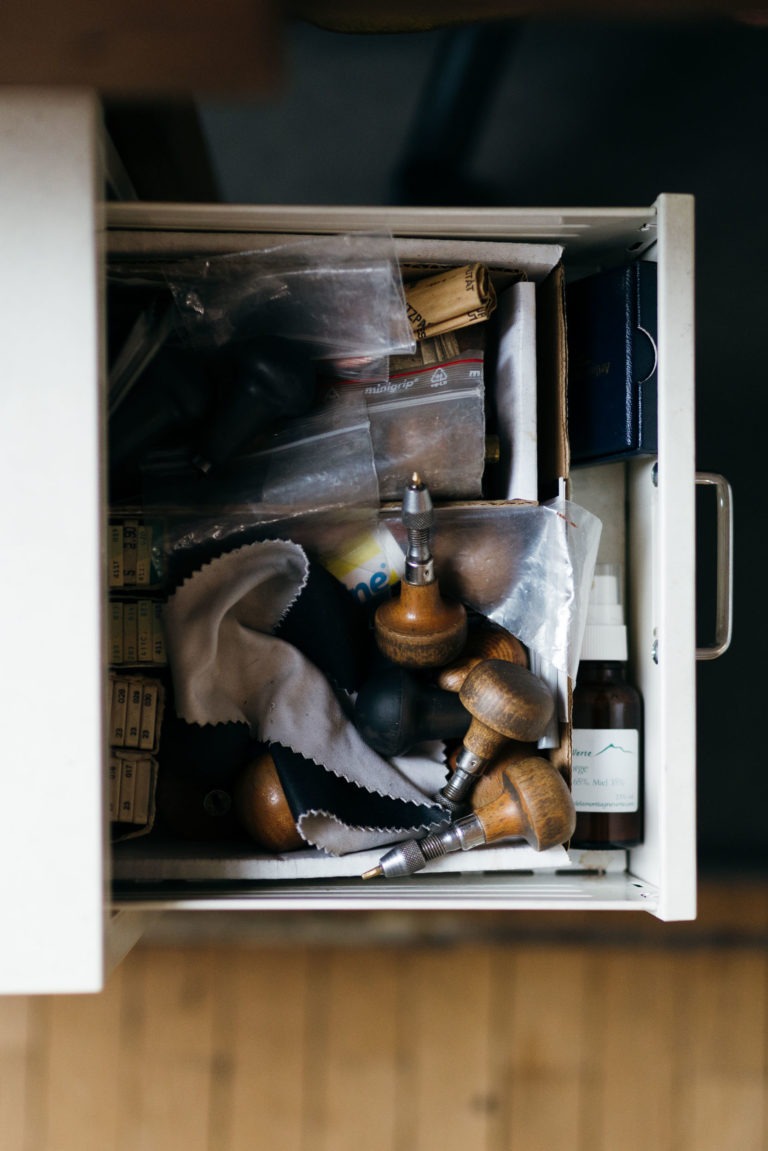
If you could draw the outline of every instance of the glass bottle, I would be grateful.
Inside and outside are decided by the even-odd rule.
[[[570,844],[574,847],[598,849],[630,847],[643,841],[642,700],[639,691],[627,680],[627,640],[620,594],[620,573],[618,565],[598,565],[591,590],[587,624],[573,697],[573,793],[577,814],[576,828]]]

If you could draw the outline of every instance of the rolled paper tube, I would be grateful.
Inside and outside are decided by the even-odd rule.
[[[409,285],[405,290],[408,315],[415,337],[419,340],[427,339],[460,328],[486,321],[496,307],[496,295],[487,267],[478,263],[449,269]]]

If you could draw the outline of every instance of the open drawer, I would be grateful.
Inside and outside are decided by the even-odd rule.
[[[13,678],[4,694],[11,826],[3,845],[3,904],[7,925],[2,987],[7,990],[89,990],[103,980],[105,924],[123,949],[138,929],[141,912],[180,909],[477,909],[640,909],[669,920],[693,918],[696,908],[695,736],[693,203],[688,196],[661,195],[653,206],[624,209],[446,209],[284,208],[118,204],[99,207],[93,195],[97,131],[95,109],[87,98],[8,95],[3,138],[3,169],[15,173],[10,183],[12,235],[2,275],[5,326],[3,452],[7,570],[5,648]],[[566,274],[600,269],[642,255],[658,264],[658,458],[632,461],[627,467],[627,533],[631,595],[628,614],[633,677],[644,698],[645,840],[618,860],[572,855],[569,867],[553,872],[426,874],[374,886],[355,879],[205,885],[192,881],[121,888],[113,900],[104,797],[104,509],[101,418],[100,267],[112,232],[123,247],[131,233],[210,234],[225,244],[227,233],[328,233],[379,229],[404,237],[443,237],[561,244]]]

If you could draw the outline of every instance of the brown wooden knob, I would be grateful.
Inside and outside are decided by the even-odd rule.
[[[477,811],[487,803],[496,798],[498,794],[498,783],[496,769],[498,764],[506,765],[532,757],[536,757],[540,754],[535,743],[518,743],[512,740],[504,748],[496,759],[477,780],[473,787],[469,797],[469,805],[472,810]],[[453,770],[456,765],[449,760],[449,765]]]
[[[554,710],[554,698],[545,684],[526,668],[503,660],[486,660],[473,668],[468,674],[459,693],[459,699],[473,718],[456,759],[455,770],[440,791],[440,797],[456,811],[460,808],[488,764],[509,740],[525,743],[537,741],[545,731]]]
[[[307,846],[298,831],[273,759],[270,753],[266,751],[245,766],[237,779],[234,796],[236,813],[242,825],[251,837],[267,851],[278,852],[292,851]]]
[[[487,844],[510,838],[523,838],[539,852],[564,843],[573,835],[576,821],[576,813],[572,796],[561,774],[545,759],[539,756],[531,756],[518,760],[501,760],[486,775],[483,792],[486,801],[476,810],[476,816],[482,825]]]
[[[503,660],[486,660],[472,669],[467,676],[459,693],[460,700],[474,718],[464,739],[464,747],[480,758],[490,760],[509,738],[522,742],[535,742],[542,736],[554,711],[554,699],[546,684],[526,668]]]
[[[436,681],[439,687],[446,691],[459,692],[469,672],[480,663],[489,659],[499,659],[528,668],[528,654],[523,644],[505,628],[482,616],[474,616],[470,618],[466,642],[460,656],[439,670],[436,676]]]
[[[466,610],[460,602],[442,599],[437,581],[419,585],[403,581],[400,586],[400,594],[380,605],[376,612],[374,624],[376,641],[380,651],[393,662],[402,666],[414,668],[430,668],[439,667],[455,658],[463,648],[467,632]]]
[[[576,813],[572,797],[563,778],[550,762],[542,757],[529,755],[522,758],[506,757],[491,770],[484,786],[485,802],[447,827],[418,839],[399,844],[384,855],[376,866],[363,872],[363,879],[409,875],[423,868],[431,860],[455,851],[466,851],[482,845],[512,839],[525,839],[537,852],[565,843],[572,835],[576,822]]]

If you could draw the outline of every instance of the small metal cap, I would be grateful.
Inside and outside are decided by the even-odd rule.
[[[430,544],[430,534],[434,519],[434,510],[429,490],[415,471],[410,483],[405,489],[402,507],[402,522],[407,531],[408,541],[404,577],[406,583],[422,586],[434,582],[434,565]]]
[[[409,840],[397,845],[382,857],[377,867],[371,869],[364,874],[363,878],[370,878],[381,876],[388,878],[396,878],[410,875],[424,867],[427,862],[417,840]]]
[[[402,523],[408,530],[423,531],[431,529],[434,521],[434,508],[429,490],[416,471],[414,472],[410,482],[405,488],[402,506]]]
[[[462,810],[466,808],[469,794],[478,778],[477,774],[468,772],[457,766],[450,778],[440,791],[439,796],[441,801],[455,810]]]

